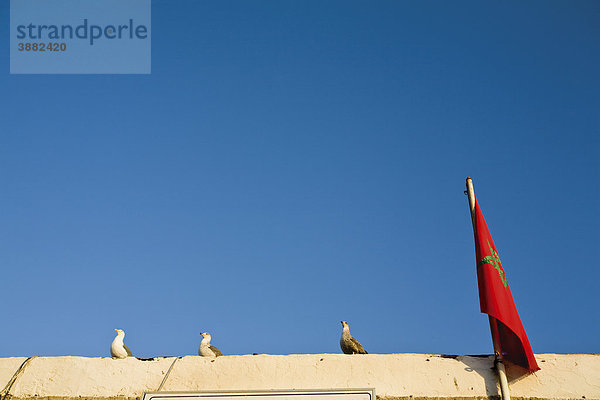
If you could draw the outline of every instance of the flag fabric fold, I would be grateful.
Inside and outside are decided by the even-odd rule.
[[[497,337],[498,345],[502,354],[503,358],[525,368],[530,372],[534,372],[540,369],[537,363],[515,305],[502,264],[486,223],[478,204],[475,199],[475,213],[473,220],[477,265],[477,273],[481,312],[489,315],[492,319],[492,325],[496,325],[497,332],[492,334]]]

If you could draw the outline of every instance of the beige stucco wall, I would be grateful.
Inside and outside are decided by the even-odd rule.
[[[157,391],[162,384],[162,391],[186,391],[354,388],[375,388],[378,398],[422,399],[450,398],[469,399],[493,397],[499,395],[491,357],[447,357],[436,355],[414,354],[360,355],[312,354],[308,355],[259,355],[229,356],[209,359],[193,356],[178,358],[158,358],[151,361],[143,361],[132,358],[124,359],[72,357],[36,357],[31,359],[19,370],[26,358],[0,358],[0,389],[4,388],[3,397],[17,399],[79,399],[86,398],[119,400],[139,398],[144,391]],[[513,378],[518,369],[509,368],[511,394],[513,398],[558,399],[600,399],[600,355],[569,355],[541,354],[536,356],[542,370],[519,379]],[[18,375],[7,388],[18,369]]]

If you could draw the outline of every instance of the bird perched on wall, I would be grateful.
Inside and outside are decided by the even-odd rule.
[[[222,352],[218,349],[210,344],[211,339],[211,335],[207,332],[201,334],[203,338],[200,345],[198,352],[198,356],[209,357],[214,357],[223,356]]]
[[[341,321],[343,328],[340,343],[341,350],[346,354],[368,354],[360,343],[356,339],[351,336],[349,328],[349,324],[345,321]]]
[[[119,329],[115,329],[117,335],[114,339],[111,345],[110,350],[111,356],[114,358],[118,358],[120,359],[132,356],[132,354],[129,348],[123,342],[125,334],[123,330]]]

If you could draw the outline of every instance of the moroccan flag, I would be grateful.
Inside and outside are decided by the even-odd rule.
[[[500,351],[505,359],[523,367],[532,372],[539,370],[532,350],[518,313],[497,251],[477,201],[475,201],[474,230],[477,265],[477,272],[481,312],[489,315],[493,331],[492,335],[496,337]]]

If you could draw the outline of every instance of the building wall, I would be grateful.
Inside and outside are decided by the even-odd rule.
[[[493,398],[499,395],[492,357],[448,356],[419,354],[353,355],[331,354],[307,354],[303,355],[257,355],[227,356],[211,359],[194,356],[161,358],[145,361],[132,358],[119,360],[108,358],[62,357],[0,358],[0,384],[3,400],[77,399],[114,400],[138,399],[144,391],[185,391],[374,388],[379,399],[470,399]],[[518,377],[520,368],[509,366],[508,371],[512,399],[600,399],[600,355],[571,355],[541,354],[535,355],[542,370],[534,374]]]

